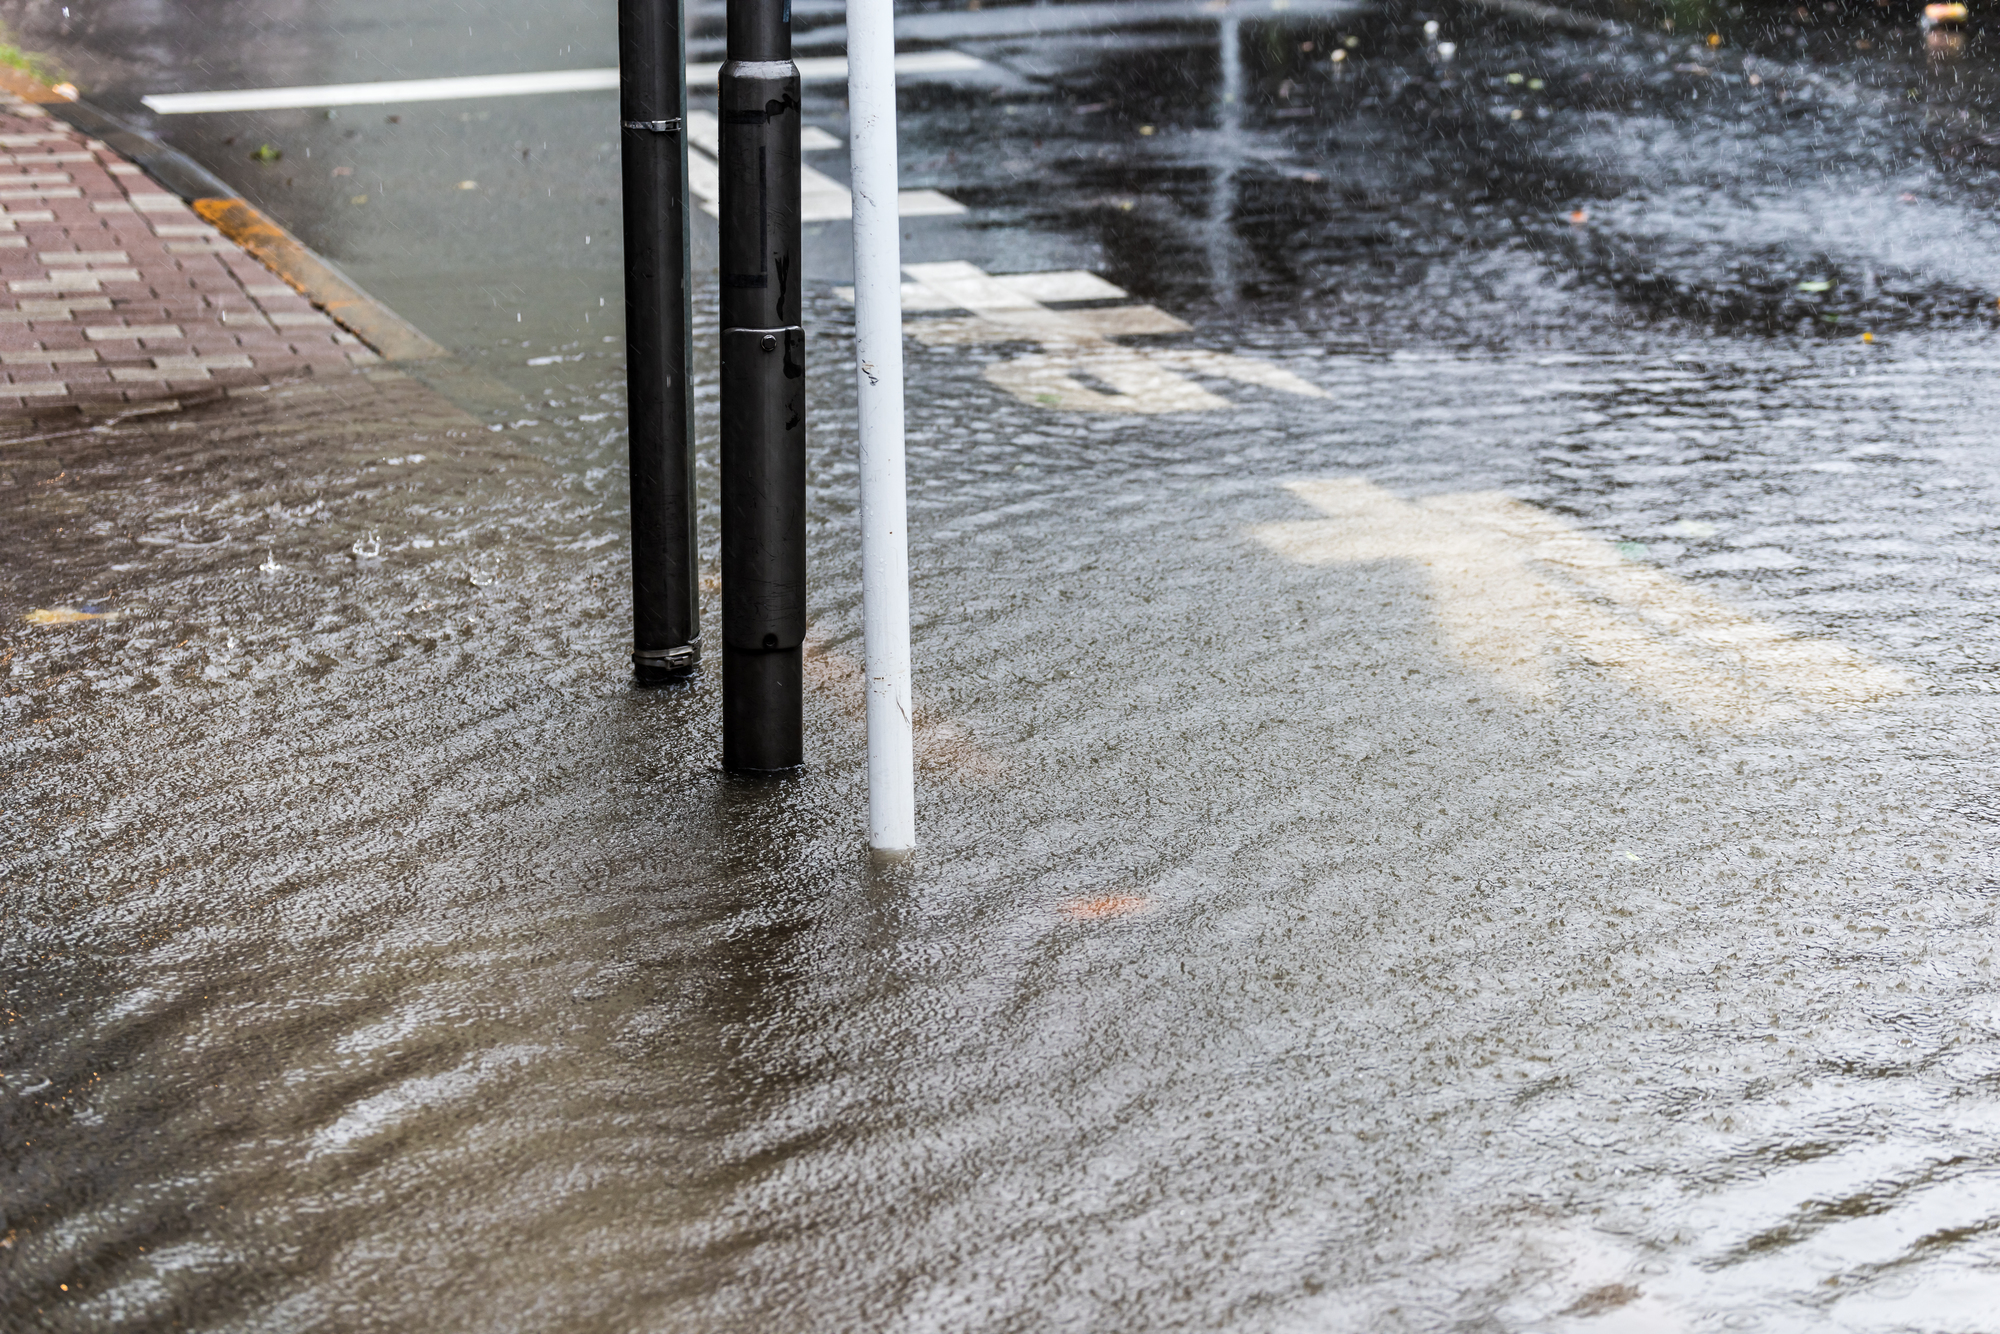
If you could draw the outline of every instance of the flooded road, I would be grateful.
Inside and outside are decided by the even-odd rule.
[[[811,476],[814,593],[805,772],[771,784],[721,774],[716,681],[649,694],[628,688],[620,345],[581,320],[617,262],[534,259],[535,211],[487,202],[461,228],[413,205],[396,248],[340,250],[331,212],[258,200],[528,404],[462,407],[393,372],[312,394],[0,445],[4,601],[0,1309],[9,1328],[60,1330],[1976,1330],[1988,1327],[2000,1233],[2000,990],[1994,982],[1997,411],[1989,61],[1975,29],[1953,53],[1896,10],[1611,11],[1561,26],[1447,7],[1145,22],[1083,33],[941,38],[1000,73],[906,90],[906,186],[942,191],[965,212],[910,219],[911,467],[922,853],[903,868],[867,862],[844,224],[818,228]],[[403,171],[490,115],[589,120],[583,98],[386,110],[431,147],[382,155]],[[475,258],[502,282],[573,284],[495,325],[450,274]],[[119,89],[193,88],[192,62],[131,60]],[[315,79],[486,72],[466,64],[354,74],[334,49]],[[616,182],[574,139],[546,170]],[[304,82],[299,63],[204,85]]]

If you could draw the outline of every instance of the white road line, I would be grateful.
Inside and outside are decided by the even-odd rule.
[[[715,112],[691,108],[687,114],[686,129],[687,139],[690,146],[702,150],[712,157],[719,156],[719,119]]]
[[[686,120],[689,146],[689,188],[707,214],[719,217],[719,173],[713,156],[719,152],[719,122],[714,112],[691,109]],[[853,199],[847,187],[811,166],[801,166],[802,218],[806,223],[851,220]],[[899,215],[905,217],[958,215],[967,211],[964,205],[933,189],[899,191]]]
[[[1079,270],[993,275],[994,282],[1042,302],[1066,302],[1125,299],[1128,293],[1094,274]],[[905,312],[927,313],[961,309],[958,303],[920,282],[905,282],[901,288],[901,305]],[[855,289],[843,286],[833,289],[837,298],[852,303]]]
[[[619,86],[616,68],[572,70],[335,85],[304,86],[147,95],[140,101],[159,115],[360,105],[515,96],[567,92],[614,90]]]
[[[707,153],[712,157],[719,155],[719,122],[715,113],[701,109],[690,109],[687,119],[687,137],[690,145]],[[806,125],[801,129],[801,150],[807,152],[841,149],[846,146],[841,140],[818,126]]]
[[[1325,398],[1325,391],[1282,368],[1252,359],[1203,349],[1125,346],[1109,341],[1115,337],[1189,332],[1187,324],[1150,305],[1056,311],[1044,302],[1124,297],[1124,291],[1091,275],[1080,273],[992,275],[967,262],[906,264],[905,309],[967,310],[967,317],[915,321],[906,327],[910,335],[931,346],[1031,342],[1042,350],[984,368],[984,378],[1026,403],[1067,411],[1134,414],[1228,410],[1237,404],[1196,384],[1189,376],[1234,381],[1304,397]]]
[[[158,115],[170,115],[486,98],[618,89],[618,72],[616,67],[342,84],[155,94],[142,97],[142,103]],[[986,68],[985,62],[961,52],[946,50],[909,53],[896,57],[896,72],[905,76],[969,73]],[[846,57],[806,57],[797,61],[804,82],[829,82],[847,78]],[[689,88],[714,88],[717,82],[720,64],[706,63],[688,66]]]
[[[1065,271],[1029,273],[997,276],[996,280],[1009,289],[1039,302],[1072,302],[1094,300],[1121,300],[1127,298],[1128,292],[1087,271]]]
[[[898,191],[898,212],[901,217],[954,216],[964,214],[968,211],[965,205],[934,189],[914,189]],[[839,216],[851,218],[851,198]],[[837,186],[845,197],[847,193],[846,188]]]
[[[803,221],[810,222],[848,220],[852,215],[852,198],[849,189],[832,178],[810,166],[801,166],[801,204]]]
[[[1867,704],[1918,689],[1910,677],[1836,641],[1793,635],[1742,612],[1652,565],[1625,558],[1614,546],[1496,491],[1404,500],[1360,477],[1293,482],[1287,488],[1327,517],[1258,527],[1252,534],[1275,553],[1305,564],[1405,562],[1429,576],[1440,632],[1453,649],[1534,697],[1553,695],[1565,668],[1605,672],[1693,716],[1715,723],[1776,719],[1818,708]]]

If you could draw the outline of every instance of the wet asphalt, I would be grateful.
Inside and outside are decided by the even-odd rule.
[[[157,127],[523,401],[455,403],[409,379],[5,445],[5,738],[0,1310],[21,1329],[1976,1330],[1987,1325],[2000,1224],[2000,989],[1995,989],[1996,315],[1993,65],[1981,30],[1926,34],[1904,7],[1606,8],[1616,31],[1463,5],[1188,19],[1042,36],[924,30],[998,72],[905,89],[905,185],[942,189],[969,211],[906,224],[908,258],[1004,273],[1088,269],[1127,292],[1069,312],[1154,307],[1190,329],[1121,339],[1137,362],[911,317],[911,453],[922,852],[909,867],[872,867],[862,849],[859,608],[841,224],[813,239],[813,640],[806,771],[771,784],[721,774],[715,683],[645,694],[626,685],[616,197],[606,95],[162,120]],[[409,15],[369,6],[93,6],[80,23],[43,4],[0,9],[114,110],[151,91],[609,64],[609,14],[558,5]],[[1085,411],[1127,377],[1166,369],[1178,411]],[[806,119],[844,133],[834,86]],[[34,625],[22,608],[104,617]]]

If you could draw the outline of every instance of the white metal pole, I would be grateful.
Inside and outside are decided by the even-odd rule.
[[[848,65],[867,712],[870,845],[881,852],[906,852],[916,846],[911,685],[900,248],[893,14],[893,0],[847,0]]]

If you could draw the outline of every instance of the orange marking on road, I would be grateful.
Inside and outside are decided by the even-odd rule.
[[[1125,915],[1146,911],[1152,907],[1151,897],[1143,895],[1119,895],[1113,894],[1071,901],[1061,906],[1064,915],[1077,919],[1094,919]]]

